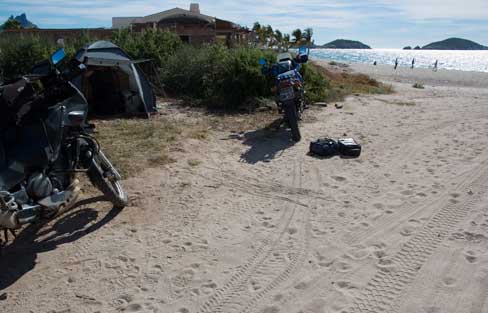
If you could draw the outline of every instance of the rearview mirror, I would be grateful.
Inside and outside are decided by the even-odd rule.
[[[260,58],[259,61],[259,65],[266,65],[267,62],[266,61],[264,58]]]
[[[51,55],[50,60],[53,65],[56,65],[65,58],[66,55],[64,49],[62,48],[60,49],[59,49],[54,53]]]

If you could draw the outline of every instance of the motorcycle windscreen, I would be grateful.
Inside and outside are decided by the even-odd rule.
[[[49,161],[56,158],[62,139],[62,131],[60,128],[63,117],[63,111],[58,107],[49,110],[47,114],[47,118],[42,120],[32,120],[25,124],[20,125],[17,130],[16,140],[7,144],[6,148],[8,161],[17,162],[28,168],[44,168],[49,162]]]

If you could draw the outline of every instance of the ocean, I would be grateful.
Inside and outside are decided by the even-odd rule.
[[[350,50],[346,49],[311,49],[310,56],[313,59],[320,59],[331,60],[339,62],[346,62],[372,64],[376,61],[378,64],[391,65],[393,66],[397,57],[399,60],[399,65],[404,67],[411,66],[412,59],[415,58],[415,67],[426,68],[433,68],[435,61],[439,60],[438,69],[469,71],[488,72],[488,51],[452,51],[430,50],[415,50],[383,49],[361,50],[354,49]]]

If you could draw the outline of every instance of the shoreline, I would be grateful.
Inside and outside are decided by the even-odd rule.
[[[392,65],[376,65],[347,62],[335,62],[338,64],[346,64],[349,70],[368,75],[378,80],[390,83],[406,83],[410,84],[421,83],[427,86],[437,87],[439,86],[462,87],[488,88],[488,73],[484,72],[463,71],[455,70],[449,70],[439,69],[436,73],[432,69],[420,68],[399,67],[395,71]],[[312,61],[320,65],[329,67],[332,60],[312,59]]]

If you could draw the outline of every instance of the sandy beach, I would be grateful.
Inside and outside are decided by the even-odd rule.
[[[271,313],[380,312],[417,313],[423,312],[488,313],[488,307],[488,89],[488,74],[463,72],[399,69],[381,66],[352,65],[353,70],[365,73],[394,86],[396,93],[389,95],[354,96],[347,98],[340,110],[330,104],[326,107],[311,107],[301,125],[303,141],[292,145],[286,131],[260,129],[244,132],[216,131],[205,141],[190,140],[184,143],[175,163],[160,169],[152,169],[124,182],[132,205],[119,213],[102,202],[87,203],[21,241],[0,258],[0,313],[89,312],[232,313],[236,312]],[[307,155],[310,141],[323,136],[356,138],[363,145],[363,153],[359,159],[319,159]],[[412,88],[414,82],[424,83],[425,89]]]
[[[407,67],[398,67],[396,71],[393,66],[385,65],[379,65],[375,66],[357,63],[352,63],[348,65],[355,71],[367,74],[380,80],[387,81],[413,84],[416,83],[422,83],[434,87],[442,86],[461,87],[473,87],[488,88],[488,73],[480,72],[461,71],[440,69],[435,72],[431,69],[419,68],[412,69]],[[323,61],[322,60],[321,64],[328,63]]]

